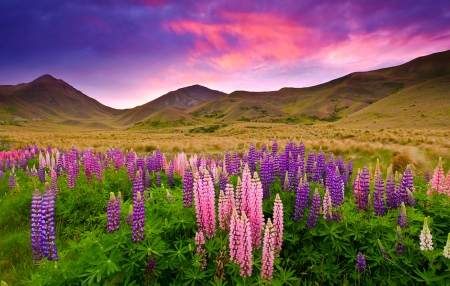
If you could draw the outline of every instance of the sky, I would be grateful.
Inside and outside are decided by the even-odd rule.
[[[49,74],[70,84],[87,95],[109,106],[122,109],[144,104],[170,91],[196,84],[229,93],[236,90],[260,91],[277,90],[283,87],[305,87],[319,84],[356,71],[365,71],[402,64],[417,57],[450,49],[450,0],[337,1],[333,0],[272,0],[221,0],[178,1],[164,0],[80,0],[75,1],[47,0],[0,0],[0,85],[29,82],[44,74]]]

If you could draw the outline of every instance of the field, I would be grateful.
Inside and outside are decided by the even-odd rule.
[[[0,233],[0,278],[10,285],[306,285],[341,285],[444,285],[449,277],[448,241],[450,212],[448,194],[449,174],[440,186],[436,181],[447,173],[450,167],[449,132],[445,130],[395,129],[347,129],[330,124],[303,126],[284,124],[246,123],[212,126],[196,126],[142,130],[97,130],[78,128],[67,131],[41,123],[32,123],[25,127],[7,126],[0,130],[3,177],[0,181]],[[430,227],[434,249],[420,250],[421,234]],[[442,176],[433,172],[442,157]],[[30,216],[39,219],[38,227],[30,227]],[[54,240],[59,258],[52,249]],[[47,208],[38,209],[45,201]],[[275,139],[279,150],[273,144]]]

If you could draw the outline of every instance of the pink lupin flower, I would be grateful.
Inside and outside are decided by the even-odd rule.
[[[252,263],[253,265],[252,257],[253,259],[252,252],[253,248],[252,247],[252,232],[250,222],[244,212],[241,219],[242,232],[241,245],[240,247],[241,251],[239,252],[240,258],[239,257],[240,265],[240,273],[241,277],[251,276],[252,272]]]
[[[283,232],[284,225],[283,222],[283,205],[281,200],[279,194],[277,194],[275,199],[274,206],[274,211],[273,216],[275,236],[274,237],[274,250],[278,252],[281,251]],[[279,253],[276,253],[276,256],[279,257]]]
[[[253,211],[251,217],[252,236],[253,240],[253,249],[259,249],[261,245],[261,238],[263,227],[264,216],[263,215],[263,195],[262,184],[256,171],[254,174],[252,181],[252,189],[254,198],[253,203]]]
[[[262,255],[261,278],[269,281],[272,279],[272,275],[274,263],[274,238],[273,225],[269,217],[266,227],[265,229]]]
[[[450,196],[450,168],[446,176],[444,186],[445,184],[446,191],[448,196]]]
[[[439,193],[437,194],[446,193],[445,179],[444,172],[442,165],[442,160],[440,156],[438,165],[435,170],[432,179],[430,183],[431,184],[431,188],[426,193],[430,196],[434,194],[435,192]]]
[[[205,245],[205,240],[204,235],[202,231],[198,231],[200,232],[196,232],[195,237],[195,243],[197,247],[196,252],[197,255],[203,256],[202,266],[201,267],[201,271],[202,271],[206,268],[207,258],[206,250],[203,247],[204,243]]]
[[[229,239],[230,257],[230,261],[236,261],[240,243],[241,243],[240,226],[240,222],[236,209],[233,209],[233,212],[230,221],[230,230]]]
[[[241,177],[238,177],[237,182],[236,190],[235,205],[238,216],[239,215],[241,214],[242,204],[243,197],[242,190],[242,182],[240,178]]]
[[[194,177],[194,201],[196,212],[197,223],[199,231],[203,231],[204,229],[203,216],[202,203],[203,182],[198,172],[195,172]]]
[[[219,198],[218,203],[218,212],[219,226],[224,232],[227,228],[227,221],[226,223],[228,212],[227,214],[228,208],[228,200],[222,190],[220,190]]]
[[[205,224],[206,232],[206,237],[210,238],[214,237],[216,232],[216,227],[215,204],[215,191],[214,184],[211,177],[208,172],[205,172],[204,179],[203,177],[204,182],[203,187],[203,194],[204,196],[202,200],[205,204],[205,209],[204,207],[205,212],[203,214]]]
[[[332,208],[332,202],[328,187],[326,189],[323,201],[323,216],[326,221],[330,221],[333,219]]]

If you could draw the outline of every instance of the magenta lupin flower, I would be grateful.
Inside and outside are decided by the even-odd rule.
[[[252,247],[252,232],[251,228],[250,223],[245,213],[242,213],[241,224],[242,228],[242,232],[241,243],[239,247],[238,256],[239,256],[238,260],[240,263],[240,273],[241,277],[251,276],[252,272],[252,267],[253,263],[252,258],[253,257],[252,252],[253,248]]]
[[[274,249],[277,253],[276,254],[277,257],[279,257],[279,253],[277,252],[281,251],[282,245],[283,230],[284,226],[283,217],[283,205],[281,200],[279,194],[277,194],[275,199],[274,206],[274,211],[273,216],[275,236],[274,243]]]
[[[134,242],[138,242],[144,239],[145,237],[144,233],[145,217],[145,212],[144,201],[142,197],[141,196],[140,192],[138,192],[135,200],[134,203],[132,219],[132,239]]]
[[[57,182],[57,174],[53,168],[51,171],[51,181],[52,189],[55,194],[55,195],[59,195],[59,192]]]
[[[265,279],[269,281],[272,279],[272,275],[274,264],[274,238],[273,225],[269,217],[266,225],[264,234],[264,238],[262,254],[261,279]]]
[[[120,229],[120,218],[119,214],[120,210],[120,203],[116,198],[113,192],[110,192],[110,199],[108,203],[107,210],[108,230],[111,233],[115,231]]]

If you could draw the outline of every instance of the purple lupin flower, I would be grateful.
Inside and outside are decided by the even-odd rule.
[[[364,273],[366,266],[366,262],[365,258],[360,251],[357,256],[356,267],[356,271],[360,274]]]
[[[3,170],[0,170],[0,178],[4,178],[4,174]],[[1,162],[0,165],[2,165]]]
[[[174,168],[174,158],[171,158],[170,160],[168,172],[168,185],[172,188],[174,184],[173,182]]]
[[[278,152],[278,144],[276,140],[274,140],[272,144],[272,148],[271,152],[272,156],[276,156]]]
[[[115,231],[120,229],[120,218],[119,213],[121,208],[120,207],[120,203],[116,198],[113,192],[110,192],[110,199],[108,203],[107,210],[108,231],[111,233]]]
[[[317,156],[315,169],[313,181],[316,182],[323,183],[323,175],[325,174],[326,162],[326,156],[324,152],[320,149],[318,154]]]
[[[8,180],[8,184],[10,189],[16,188],[15,187],[15,175],[14,170],[10,175],[9,179]]]
[[[415,200],[409,200],[408,197],[408,190],[412,192],[414,191],[413,182],[413,175],[409,165],[408,165],[404,172],[402,179],[401,186],[401,200],[406,204],[409,206],[414,206],[414,201]],[[410,205],[411,202],[413,205]]]
[[[386,204],[389,209],[397,209],[398,207],[398,200],[396,194],[395,181],[394,174],[391,173],[388,177],[386,184]]]
[[[126,219],[126,223],[128,226],[132,226],[133,214],[133,207],[135,206],[131,205],[130,205],[128,214]]]
[[[73,164],[69,163],[68,166],[68,171],[67,169],[68,177],[68,187],[71,189],[75,188],[75,176],[74,171]]]
[[[270,156],[264,156],[264,157],[261,164],[260,171],[261,180],[263,191],[263,198],[270,198],[270,188],[271,180],[270,161]]]
[[[412,192],[407,188],[406,189],[407,193],[407,197],[406,201],[407,205],[412,207],[415,206],[415,198]]]
[[[384,193],[384,183],[383,178],[381,172],[379,172],[376,178],[374,190],[374,211],[376,216],[384,216],[386,215],[383,197]]]
[[[406,207],[404,203],[402,201],[401,206],[401,208],[399,212],[398,219],[398,225],[402,227],[407,228],[409,227],[407,214],[406,211]]]
[[[143,195],[143,190],[142,177],[139,171],[138,170],[135,177],[134,175],[133,192],[133,201],[135,201],[137,197],[137,195],[139,192],[142,198]]]
[[[223,170],[219,175],[219,191],[222,190],[226,195],[226,187],[228,183],[229,178],[227,173],[226,170]]]
[[[40,247],[43,255],[49,260],[58,260],[58,255],[55,242],[56,237],[55,228],[54,218],[55,204],[55,195],[47,182],[45,185],[45,192],[43,196],[41,211],[41,224],[40,229],[41,233],[40,242]]]
[[[186,208],[192,207],[193,191],[193,176],[192,172],[190,168],[188,168],[184,174],[183,181],[183,206]]]
[[[366,165],[365,167],[364,165],[363,169],[360,174],[359,182],[360,194],[361,196],[360,209],[367,210],[368,210],[369,205],[370,185],[370,178],[369,171]]]
[[[299,222],[302,221],[304,215],[304,211],[308,206],[310,199],[310,186],[307,180],[307,178],[306,173],[303,178],[303,179],[299,185],[299,189],[301,186],[300,193],[300,197],[298,217],[297,217]]]
[[[394,251],[398,254],[402,254],[404,251],[404,246],[403,241],[404,239],[402,235],[401,227],[398,224],[395,238],[396,240],[396,251]]]
[[[156,174],[156,187],[161,187],[161,175],[159,171],[157,171]]]
[[[145,169],[144,178],[143,182],[144,190],[148,190],[150,187],[150,177],[149,170],[147,169]]]
[[[136,161],[136,167],[139,171],[140,168],[140,170],[144,170],[145,168],[144,169],[145,162],[144,158],[140,155]]]
[[[41,212],[42,202],[42,198],[41,194],[37,188],[33,195],[31,205],[31,213],[30,217],[31,225],[31,246],[33,250],[33,260],[42,260],[42,254],[40,245],[41,245],[40,241],[41,237],[42,216]]]
[[[310,211],[308,220],[306,224],[307,227],[309,228],[313,228],[316,226],[319,215],[319,213],[321,202],[321,197],[318,191],[318,189],[315,189],[315,191],[313,197]]]
[[[138,242],[144,239],[145,237],[144,233],[145,217],[145,210],[143,198],[141,196],[140,192],[138,192],[135,200],[134,203],[132,218],[132,239],[134,242]]]
[[[427,183],[430,182],[430,170],[428,169],[425,176],[425,179]]]
[[[38,170],[38,175],[41,183],[44,183],[45,181],[45,174],[43,166],[39,165]]]
[[[256,163],[257,157],[256,159],[257,154],[256,153],[256,149],[255,145],[251,141],[248,155],[248,166],[250,170],[251,173],[254,173],[256,170]]]
[[[148,285],[151,277],[153,274],[155,270],[156,266],[156,257],[152,255],[151,256],[147,255],[148,256],[148,260],[144,273],[145,280],[145,284]]]

